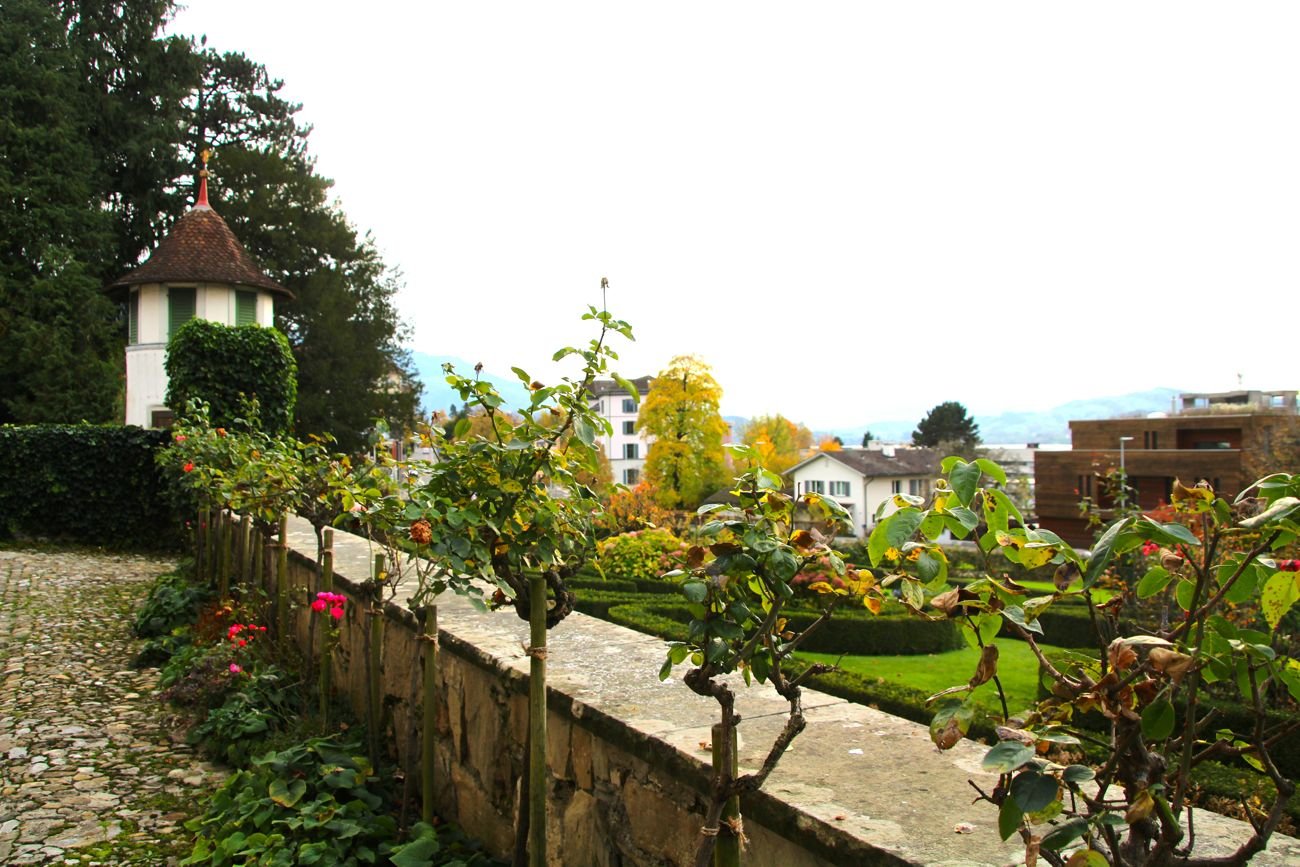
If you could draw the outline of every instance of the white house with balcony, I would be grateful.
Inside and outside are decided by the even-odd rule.
[[[231,326],[254,324],[270,328],[273,324],[275,298],[293,299],[291,292],[265,275],[253,261],[223,219],[210,207],[207,196],[207,169],[203,170],[196,204],[173,225],[146,262],[106,287],[111,296],[126,302],[128,313],[128,344],[126,348],[125,424],[146,427],[167,427],[172,415],[165,402],[168,381],[164,366],[168,341],[185,322],[196,317]]]
[[[884,449],[849,448],[837,451],[819,452],[797,464],[784,474],[794,494],[818,493],[835,500],[849,512],[853,536],[862,538],[868,535],[876,520],[876,511],[883,505],[882,518],[894,511],[893,496],[898,493],[927,497],[931,494],[934,479],[939,467],[940,457],[933,449],[888,447]]]
[[[628,381],[640,395],[636,398],[615,380],[598,380],[592,383],[590,401],[597,413],[610,422],[613,431],[611,435],[596,438],[609,460],[614,482],[632,486],[640,481],[643,473],[646,455],[653,439],[638,432],[636,428],[640,398],[648,394],[652,377],[644,376]]]

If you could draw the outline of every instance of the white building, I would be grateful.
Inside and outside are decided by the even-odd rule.
[[[203,169],[197,203],[173,225],[145,263],[110,284],[107,291],[128,303],[128,344],[126,348],[126,375],[125,424],[146,427],[168,427],[172,415],[165,402],[168,381],[164,365],[168,341],[186,321],[196,317],[231,326],[250,324],[271,327],[274,322],[274,298],[293,299],[291,292],[266,276],[252,260],[223,219],[210,207],[207,197],[207,169]]]
[[[889,447],[884,449],[862,449],[854,448],[818,453],[797,464],[785,474],[795,496],[810,492],[821,494],[835,500],[849,512],[853,535],[861,538],[867,536],[876,520],[876,510],[883,505],[882,518],[894,511],[892,496],[900,493],[929,498],[940,461],[939,454],[932,449]]]
[[[641,481],[646,455],[653,438],[644,436],[636,430],[639,400],[634,400],[633,395],[614,380],[597,380],[592,385],[590,402],[597,412],[611,423],[613,434],[596,438],[610,462],[614,482],[632,486]],[[648,393],[652,377],[644,376],[629,381],[643,398]]]

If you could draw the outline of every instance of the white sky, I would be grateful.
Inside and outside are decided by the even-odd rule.
[[[1300,3],[1119,3],[460,3],[191,0],[172,28],[264,62],[314,127],[310,146],[349,216],[406,276],[398,305],[415,330],[413,349],[480,360],[496,371],[519,365],[546,380],[551,350],[592,336],[577,319],[610,278],[609,310],[632,323],[639,340],[621,351],[624,376],[654,373],[677,353],[696,353],[714,366],[728,415],[781,412],[818,429],[920,415],[943,399],[961,400],[975,416],[1163,386],[1202,390],[1300,385],[1296,332],[1300,206]]]

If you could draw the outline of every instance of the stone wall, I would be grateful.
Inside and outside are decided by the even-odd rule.
[[[556,865],[684,865],[692,863],[702,821],[710,757],[707,746],[717,706],[689,691],[676,676],[663,683],[656,678],[665,650],[657,639],[576,613],[550,633],[548,655],[549,863]],[[926,727],[805,689],[806,727],[762,791],[742,803],[748,840],[746,867],[901,864],[978,866],[1022,863],[1023,849],[998,842],[995,810],[987,804],[972,804],[971,779],[988,791],[996,780],[978,769],[984,748],[968,742],[941,754],[931,745]],[[523,650],[528,628],[511,610],[482,614],[454,596],[439,601],[440,672],[437,707],[437,810],[504,857],[513,850],[517,784],[526,767],[528,657]],[[419,793],[420,645],[406,587],[386,607],[383,634],[384,742]],[[756,769],[783,723],[786,703],[769,688],[739,686],[741,771]],[[335,657],[335,684],[363,718],[365,703],[365,633],[361,605],[352,604],[341,628],[341,645]],[[356,598],[374,557],[366,540],[338,533],[335,538],[335,589]],[[302,602],[316,589],[315,538],[309,525],[295,520],[290,524],[291,579]],[[1198,812],[1196,841],[1206,854],[1222,853],[1249,833],[1245,825]],[[1291,839],[1277,840],[1255,865],[1300,863],[1300,845]],[[297,635],[306,649],[310,613],[303,604],[296,611]]]

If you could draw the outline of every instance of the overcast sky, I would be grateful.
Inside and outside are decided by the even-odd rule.
[[[1300,217],[1300,3],[1143,3],[447,3],[191,0],[172,28],[263,61],[314,128],[310,147],[348,215],[406,278],[398,305],[414,329],[413,349],[483,361],[492,370],[518,365],[545,380],[552,349],[591,337],[577,318],[610,278],[609,310],[634,324],[638,342],[622,348],[621,374],[653,374],[675,354],[696,353],[714,366],[728,415],[780,412],[819,429],[922,414],[940,400],[961,400],[977,415],[1164,386],[1196,390],[1296,387]]]

